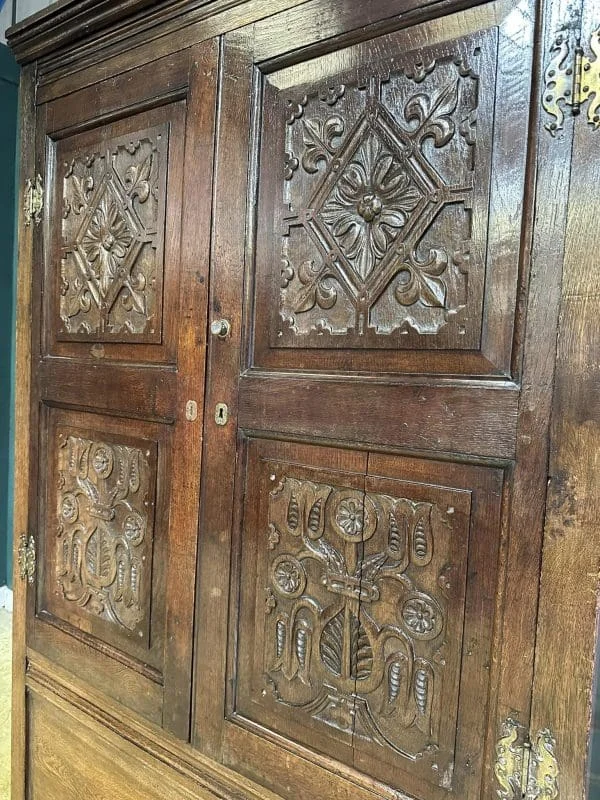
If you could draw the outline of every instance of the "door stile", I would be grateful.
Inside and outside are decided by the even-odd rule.
[[[579,116],[565,115],[565,130],[574,136],[570,183],[563,194],[566,222],[563,274],[551,425],[548,488],[544,533],[532,703],[531,738],[547,728],[555,741],[554,754],[558,764],[559,797],[587,798],[587,773],[593,708],[594,666],[598,610],[600,488],[598,459],[600,451],[600,410],[598,405],[600,337],[598,314],[598,254],[600,246],[598,183],[600,176],[597,127],[587,123],[587,103]],[[583,2],[580,41],[585,53],[589,55],[591,36],[600,23],[600,5],[596,2]],[[559,137],[549,139],[550,147],[562,146]],[[571,51],[578,34],[573,30],[570,41]],[[557,27],[549,32],[556,35]]]
[[[251,104],[253,28],[229,34],[223,39],[219,73],[219,101],[217,117],[207,336],[207,373],[204,415],[203,463],[211,466],[202,473],[199,534],[197,609],[195,648],[197,664],[194,674],[192,739],[209,757],[220,758],[225,702],[225,684],[218,677],[226,674],[228,612],[227,593],[229,584],[233,497],[238,442],[237,429],[238,376],[241,362],[241,341],[243,322],[244,267],[247,199],[248,130],[250,125]],[[216,425],[215,410],[217,403],[227,404],[228,419],[225,425]],[[210,333],[211,324],[226,319],[230,330],[223,336]]]
[[[182,243],[180,274],[180,313],[178,341],[177,421],[174,434],[174,452],[185,453],[185,458],[178,460],[173,482],[172,511],[170,525],[168,587],[193,586],[195,581],[197,536],[193,539],[194,547],[185,532],[197,529],[202,451],[202,441],[206,348],[206,313],[208,290],[207,272],[210,250],[212,188],[217,84],[215,70],[218,60],[218,40],[210,39],[191,50],[188,107],[185,137]],[[181,738],[189,739],[190,690],[192,671],[192,649],[188,645],[193,639],[194,611],[191,592],[173,593],[177,599],[167,611],[167,640],[177,655],[166,662],[163,725]],[[191,436],[193,447],[185,446]]]
[[[19,101],[21,154],[19,179],[17,304],[16,313],[16,377],[14,415],[15,430],[14,475],[13,624],[11,794],[13,800],[24,800],[26,792],[26,698],[25,680],[26,660],[26,632],[29,608],[33,603],[35,588],[19,576],[18,547],[21,534],[29,535],[30,435],[31,364],[32,360],[31,321],[33,248],[36,231],[35,225],[26,226],[22,211],[25,200],[25,182],[29,175],[33,180],[36,169],[40,171],[35,144],[36,118],[35,95],[37,67],[33,64],[22,68]]]
[[[558,319],[572,139],[572,130],[567,126],[563,137],[553,139],[543,125],[548,121],[541,117],[541,78],[557,30],[567,17],[566,3],[550,2],[541,9],[536,42],[544,42],[535,55],[531,105],[533,140],[530,145],[530,170],[527,186],[527,216],[524,232],[526,238],[522,289],[527,299],[522,356],[521,386],[512,491],[505,526],[507,533],[505,560],[504,611],[497,634],[502,653],[494,666],[496,693],[492,701],[491,726],[488,732],[485,785],[492,787],[494,782],[495,743],[500,736],[502,722],[510,716],[524,725],[529,725],[535,632],[539,583],[539,568],[547,482],[548,424],[551,405],[556,341],[548,332],[555,331]],[[518,371],[520,350],[514,349],[514,369]]]

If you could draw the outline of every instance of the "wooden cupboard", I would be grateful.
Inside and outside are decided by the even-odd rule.
[[[145,797],[395,799],[583,797],[600,547],[597,534],[598,328],[594,310],[598,165],[594,158],[598,124],[600,7],[594,2],[355,0],[179,0],[175,2],[64,0],[11,30],[9,40],[22,65],[22,191],[19,257],[15,665],[13,799]]]

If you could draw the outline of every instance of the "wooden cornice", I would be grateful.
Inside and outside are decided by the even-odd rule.
[[[7,41],[19,63],[24,64],[51,55],[56,56],[76,44],[94,40],[100,34],[110,33],[110,29],[125,22],[137,33],[141,33],[146,29],[174,19],[192,10],[201,11],[208,15],[242,4],[245,0],[61,0],[7,30]]]

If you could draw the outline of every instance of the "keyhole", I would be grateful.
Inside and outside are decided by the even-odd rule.
[[[225,403],[220,403],[216,405],[215,412],[215,421],[217,425],[223,426],[227,424],[228,418],[228,407]]]

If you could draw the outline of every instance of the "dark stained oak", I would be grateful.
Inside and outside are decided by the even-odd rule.
[[[122,797],[221,800],[437,800],[497,798],[496,744],[506,718],[519,722],[521,735],[549,726],[556,737],[561,798],[582,797],[597,597],[597,343],[593,180],[597,133],[582,114],[551,137],[540,101],[545,68],[559,29],[575,38],[581,19],[583,51],[598,20],[593,2],[478,0],[174,0],[63,0],[8,32],[23,69],[22,174],[44,177],[44,208],[40,225],[20,221],[15,546],[25,532],[37,541],[34,582],[21,582],[16,562],[12,800]]]
[[[518,398],[515,388],[424,385],[385,385],[375,381],[365,384],[357,377],[350,380],[289,377],[260,377],[250,374],[240,379],[240,423],[245,429],[355,441],[362,446],[369,444],[399,447],[409,450],[454,451],[500,459],[513,457]],[[471,425],[465,430],[464,419],[470,417]],[[336,414],[335,409],[343,409],[343,415]]]
[[[110,78],[73,96],[40,107],[37,135],[45,150],[48,211],[45,218],[43,259],[35,258],[33,349],[40,357],[33,366],[32,419],[40,430],[31,437],[37,456],[30,471],[31,532],[36,534],[38,549],[37,599],[27,644],[71,671],[84,687],[89,683],[186,740],[189,734],[191,690],[192,652],[196,542],[200,465],[207,279],[203,268],[208,258],[218,45],[210,41],[121,78]],[[207,201],[202,213],[195,192]],[[197,172],[185,167],[186,161],[197,164]]]
[[[594,673],[596,639],[591,635],[597,624],[598,571],[600,567],[598,548],[598,522],[600,495],[598,472],[598,454],[600,450],[600,408],[598,404],[600,329],[596,312],[598,264],[598,193],[589,194],[588,187],[598,181],[597,148],[592,128],[577,122],[572,129],[573,159],[571,168],[563,267],[549,453],[549,480],[544,532],[539,614],[532,707],[532,724],[536,730],[548,725],[557,739],[556,753],[562,768],[561,785],[575,796],[588,796],[591,750],[590,741],[597,677]],[[584,3],[582,31],[587,41],[597,26],[597,8],[592,3]]]

